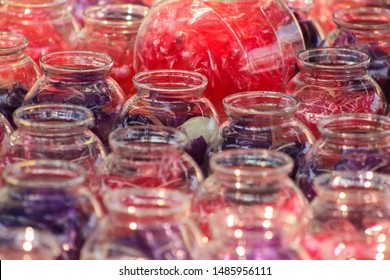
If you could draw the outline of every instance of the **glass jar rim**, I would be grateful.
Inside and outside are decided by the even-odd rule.
[[[108,4],[106,5],[96,5],[90,6],[85,9],[83,13],[83,17],[85,21],[91,23],[100,25],[121,26],[125,26],[129,27],[132,26],[138,27],[142,23],[143,19],[149,11],[151,9],[148,7],[143,5],[133,4]],[[106,12],[112,10],[119,11],[121,17],[117,17],[113,20],[106,16]],[[132,14],[140,15],[143,17],[135,19],[131,17]]]
[[[105,53],[101,52],[88,51],[78,50],[67,50],[63,51],[51,52],[40,57],[40,62],[41,66],[44,71],[53,72],[79,73],[83,73],[104,72],[109,71],[112,67],[114,62],[111,56]],[[66,57],[68,62],[67,64],[61,63],[53,64],[53,62],[56,62],[64,56]],[[74,65],[83,66],[88,66],[88,68],[83,68],[77,67]],[[92,65],[87,63],[94,63]],[[78,58],[82,58],[81,60]]]
[[[111,212],[137,216],[141,218],[151,216],[157,217],[170,216],[179,213],[185,213],[189,209],[190,203],[187,195],[178,190],[159,188],[142,188],[132,187],[134,188],[115,189],[108,192],[103,195],[103,201],[107,208],[109,213]],[[126,203],[130,204],[130,202],[134,204],[138,203],[141,205],[123,205]],[[127,202],[122,200],[125,199],[131,199]],[[123,202],[120,204],[117,202]]]
[[[87,129],[93,126],[94,122],[94,115],[90,110],[82,106],[70,104],[60,104],[53,103],[47,104],[28,105],[20,107],[13,112],[13,116],[16,127],[25,127],[31,129],[39,129],[46,133],[57,131],[61,133],[64,133],[70,130],[75,130],[75,128],[83,128]],[[24,117],[31,114],[38,115],[38,119],[25,119]],[[42,120],[56,120],[56,122],[42,122]],[[76,116],[73,117],[70,113],[76,114],[81,119],[76,119]]]
[[[299,52],[297,56],[298,64],[306,68],[315,69],[325,70],[329,71],[340,70],[359,70],[363,68],[367,68],[371,60],[369,55],[362,51],[347,48],[335,47],[323,47],[319,48],[304,50]],[[342,64],[331,64],[333,63],[325,64],[315,63],[307,60],[314,58],[324,57],[327,61],[328,59],[336,56],[340,56],[347,60],[341,60]],[[340,63],[340,60],[335,61]],[[351,58],[354,59],[351,62]]]
[[[4,32],[0,32],[0,56],[3,55],[11,54],[16,52],[24,50],[27,46],[28,45],[28,41],[27,37],[22,34],[18,33],[10,32],[6,32],[2,31]]]
[[[335,171],[323,173],[317,176],[313,180],[313,188],[317,194],[319,196],[330,199],[357,201],[364,199],[368,201],[374,200],[375,201],[385,199],[389,199],[390,195],[386,190],[390,190],[390,175],[368,171],[355,171],[348,170],[344,171]],[[371,196],[365,193],[358,192],[356,188],[362,191],[372,190],[370,191],[377,191],[374,199],[372,198],[373,194]]]
[[[203,91],[206,87],[208,83],[208,80],[206,76],[200,73],[195,71],[174,69],[158,69],[154,70],[148,70],[136,73],[133,77],[133,82],[136,89],[151,91],[159,91],[163,90],[164,93],[171,94],[175,97],[192,93],[195,91]],[[159,78],[169,78],[186,79],[190,79],[194,81],[193,85],[186,84],[179,87],[173,87],[172,82],[167,84],[163,87],[151,85],[150,82]]]
[[[155,125],[135,125],[116,129],[109,134],[109,141],[110,147],[114,150],[117,148],[124,150],[134,151],[147,154],[151,152],[163,152],[170,148],[182,150],[189,144],[189,138],[185,133],[175,128]],[[145,138],[145,133],[148,132],[148,138]],[[153,137],[155,141],[152,141],[151,137]],[[141,144],[143,145],[137,145],[137,143]],[[169,144],[167,145],[160,145],[162,144]],[[150,145],[145,145],[146,143]]]
[[[352,7],[348,8],[345,8],[338,10],[333,13],[333,20],[338,26],[346,28],[353,30],[368,30],[366,31],[378,30],[390,32],[390,9],[378,7]],[[350,22],[342,19],[349,14],[356,16],[363,16],[369,14],[377,18],[382,14],[386,14],[388,18],[387,22],[383,23],[378,23],[366,22],[366,23],[358,21],[359,22]]]
[[[379,141],[383,140],[385,136],[386,137],[390,136],[390,117],[375,114],[361,113],[346,113],[342,114],[336,114],[332,115],[324,116],[318,119],[317,124],[318,129],[323,136],[328,136],[341,138],[346,139],[355,139],[359,141],[363,140],[371,139]],[[370,122],[378,126],[373,127],[377,130],[367,131],[361,124],[357,125],[358,123],[364,121]],[[351,123],[348,123],[349,119],[351,121],[355,121],[357,126],[355,129],[361,130],[360,134],[357,130],[352,130]],[[336,129],[329,126],[336,123],[340,128],[340,125],[342,129]],[[389,128],[380,130],[378,128],[385,125]]]
[[[35,9],[36,8],[47,8],[58,7],[62,6],[67,5],[68,0],[50,0],[50,2],[47,0],[8,0],[6,3],[9,5]]]
[[[60,160],[29,160],[5,165],[2,176],[7,185],[14,187],[21,186],[19,187],[38,188],[44,186],[46,189],[49,184],[51,188],[59,189],[66,188],[64,189],[77,187],[85,182],[86,174],[84,167],[78,164]],[[49,173],[53,176],[58,177],[58,180],[48,180],[47,174]],[[32,178],[32,175],[37,175],[37,177]]]
[[[225,110],[229,113],[241,115],[242,114],[256,116],[263,116],[269,118],[274,118],[283,115],[296,112],[299,106],[300,102],[295,97],[280,92],[264,91],[246,91],[232,94],[228,96],[223,99],[223,103]],[[287,106],[281,107],[275,106],[275,109],[270,107],[263,110],[256,108],[251,108],[251,105],[255,105],[257,106],[262,103],[255,102],[250,102],[257,98],[267,98],[281,101],[277,104],[274,105],[279,105],[283,100]],[[244,104],[241,104],[240,99],[245,99]]]
[[[268,180],[281,175],[287,175],[292,171],[293,165],[293,161],[291,157],[284,153],[272,150],[260,149],[246,149],[241,148],[222,151],[211,156],[210,161],[210,168],[213,174],[217,173],[223,175],[239,177],[263,177]],[[241,164],[234,164],[234,160],[239,160]],[[254,167],[249,170],[244,169],[249,166]],[[243,162],[248,164],[243,164]]]

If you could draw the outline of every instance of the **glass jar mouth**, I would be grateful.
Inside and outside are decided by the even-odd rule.
[[[367,68],[370,63],[370,56],[362,51],[352,49],[332,47],[333,48],[320,48],[305,50],[299,53],[297,57],[298,61],[298,65],[301,69],[304,68],[329,71],[350,70],[358,70],[362,69]]]
[[[160,154],[173,149],[178,150],[183,150],[189,143],[189,139],[185,133],[177,129],[169,127],[150,125],[136,125],[117,129],[110,133],[109,140],[110,147],[114,150],[134,152],[146,156],[152,156],[151,151]]]
[[[113,59],[107,54],[101,52],[85,51],[73,50],[64,51],[52,52],[41,56],[40,61],[41,66],[43,70],[48,72],[63,73],[69,73],[81,75],[82,74],[91,73],[108,72],[112,68],[113,64]]]
[[[339,27],[354,30],[370,31],[377,30],[388,33],[390,32],[390,9],[383,8],[377,7],[354,7],[352,8],[340,9],[333,13],[333,20]]]
[[[23,35],[18,33],[6,32],[0,32],[0,56],[4,55],[8,55],[14,53],[19,52],[23,50],[27,47],[28,43],[28,39]]]
[[[390,136],[390,118],[386,116],[362,113],[349,113],[347,114],[336,114],[328,116],[324,116],[319,119],[317,123],[317,126],[322,136],[325,137],[338,138],[346,140],[353,140],[365,144],[368,142],[361,142],[362,140],[367,141],[367,140],[382,141]]]
[[[149,189],[151,188],[126,188],[124,189],[115,189],[103,195],[103,201],[108,210],[108,212],[113,214],[117,213],[140,218],[155,217],[171,217],[177,214],[186,214],[189,209],[190,203],[188,197],[183,193],[177,190],[157,188]]]
[[[233,94],[228,96],[223,99],[223,103],[226,113],[232,116],[263,117],[267,119],[273,118],[277,118],[288,115],[294,114],[297,110],[299,106],[299,101],[294,97],[283,93],[266,91],[250,91],[246,92],[242,92]]]
[[[23,257],[23,260],[31,260],[31,254],[34,260],[41,259],[57,259],[61,254],[61,248],[54,234],[48,231],[30,227],[8,227],[0,229],[0,257],[2,260],[7,259],[18,259]],[[1,253],[5,251],[12,252],[16,251],[17,256],[9,258]]]
[[[235,176],[235,178],[242,177],[264,177],[264,180],[271,180],[279,176],[283,175],[287,176],[292,171],[293,165],[293,160],[286,154],[276,151],[261,149],[235,149],[233,150],[228,150],[222,151],[213,155],[210,160],[210,167],[213,174],[225,176]]]
[[[22,127],[29,130],[38,130],[43,134],[49,135],[51,133],[69,134],[69,131],[73,132],[77,132],[81,129],[87,129],[93,126],[94,122],[94,114],[88,109],[82,106],[67,104],[40,104],[38,105],[29,105],[20,107],[14,111],[13,116],[16,126],[20,128]]]
[[[22,7],[35,9],[40,8],[46,8],[59,7],[63,6],[67,4],[67,0],[8,0],[6,5],[18,6]]]
[[[15,187],[29,188],[40,189],[38,188],[72,189],[83,184],[85,180],[86,172],[83,166],[65,161],[57,160],[30,160],[6,165],[2,174],[4,180],[8,186]]]
[[[208,83],[208,80],[206,76],[195,71],[165,69],[164,69],[157,70],[152,70],[140,72],[134,75],[133,82],[136,89],[140,92],[154,92],[175,98],[180,96],[197,95],[201,94],[205,90]]]
[[[146,16],[150,9],[146,6],[133,4],[111,4],[109,5],[98,5],[87,7],[83,13],[83,17],[86,22],[91,23],[97,25],[109,26],[122,27],[122,26],[127,28],[131,27],[135,27],[134,32],[138,32],[136,31],[142,22],[144,17]]]
[[[376,202],[385,199],[389,199],[389,193],[385,190],[389,190],[390,186],[390,176],[369,171],[332,171],[334,172],[320,174],[313,179],[313,188],[319,197],[322,197],[326,199],[337,200],[341,203],[344,201],[355,202]]]

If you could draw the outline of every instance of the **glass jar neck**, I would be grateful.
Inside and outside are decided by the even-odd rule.
[[[40,105],[34,105],[24,106],[16,110],[13,115],[15,123],[19,130],[43,137],[56,137],[60,136],[65,137],[87,132],[89,128],[93,126],[94,120],[92,112],[85,108],[80,106],[63,104],[42,104]]]
[[[380,41],[388,45],[390,44],[390,9],[375,7],[359,7],[355,8],[343,9],[336,11],[333,15],[333,19],[340,30],[353,32],[354,35],[360,43],[370,42],[377,43]]]
[[[140,26],[145,15],[148,13],[149,9],[148,7],[140,5],[122,4],[124,5],[119,4],[115,5],[111,5],[93,6],[87,8],[84,12],[83,16],[86,27],[96,32],[106,34],[136,34]]]
[[[24,35],[16,33],[4,32],[0,32],[0,64],[11,64],[22,60],[27,57],[23,52],[26,47],[28,43],[27,39]]]
[[[40,57],[40,64],[46,76],[51,80],[57,80],[61,82],[85,82],[103,79],[109,77],[109,75],[113,65],[113,59],[108,55],[104,53],[88,51],[72,51],[62,51],[49,53]]]
[[[318,127],[322,135],[322,139],[330,144],[338,145],[346,147],[350,146],[359,147],[382,146],[387,146],[390,140],[390,117],[370,114],[363,114],[357,113],[355,114],[344,114],[342,115],[338,114],[320,119],[318,123]]]
[[[20,18],[26,20],[53,20],[65,16],[69,13],[70,9],[69,0],[8,0],[4,2],[2,9],[7,14],[16,18]]]
[[[133,77],[133,82],[139,96],[146,100],[157,101],[164,101],[168,102],[182,100],[189,101],[193,99],[202,97],[208,81],[206,77],[203,75],[194,71],[178,70],[155,70],[140,72]]]
[[[367,75],[367,71],[370,61],[370,57],[366,54],[357,50],[338,48],[318,48],[304,51],[298,54],[298,58],[297,62],[301,73],[308,83],[330,84],[334,84],[335,81],[343,81],[348,82],[352,79],[354,80]]]
[[[287,179],[290,172],[291,172],[293,165],[292,159],[280,152],[257,149],[238,149],[234,150],[228,150],[215,154],[210,160],[210,167],[213,175],[216,179],[230,188],[234,191],[256,191],[256,188],[259,188],[270,185],[274,182],[280,180]]]
[[[240,130],[250,129],[252,127],[258,127],[278,125],[292,119],[299,106],[299,102],[294,97],[275,92],[268,92],[255,91],[251,92],[246,92],[234,94],[227,97],[222,101],[226,112],[235,127],[236,127]]]
[[[113,151],[113,154],[119,157],[127,159],[135,159],[141,161],[150,161],[155,162],[162,158],[179,156],[180,157],[184,152],[185,147],[187,146],[189,141],[187,135],[176,129],[151,125],[149,126],[132,126],[125,128],[118,129],[111,133],[109,141],[111,147]]]
[[[187,215],[190,203],[188,197],[179,191],[155,188],[156,189],[132,188],[128,188],[126,189],[117,189],[107,193],[104,195],[103,199],[108,211],[109,219],[118,226],[128,228],[131,230],[135,230],[142,225],[152,225],[158,222],[174,222],[180,220]]]

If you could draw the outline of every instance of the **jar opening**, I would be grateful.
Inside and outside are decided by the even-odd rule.
[[[4,32],[0,32],[0,56],[2,55],[6,55],[10,54],[24,50],[27,46],[28,45],[28,41],[26,37],[24,35],[16,33]]]
[[[43,134],[48,135],[51,133],[60,133],[69,134],[69,131],[77,133],[76,132],[87,129],[93,126],[94,122],[94,117],[91,111],[81,106],[65,104],[42,104],[38,105],[31,105],[18,108],[13,114],[15,123],[17,127],[26,129],[39,131]]]
[[[63,6],[68,4],[68,0],[9,0],[5,2],[7,5],[18,6],[28,8],[39,8],[56,7]]]
[[[276,176],[287,175],[292,171],[293,163],[292,159],[287,155],[281,152],[258,149],[237,149],[233,150],[226,150],[213,155],[210,160],[210,166],[212,173],[217,174],[238,178],[239,177],[264,177],[264,179],[272,179]]]
[[[124,4],[114,4],[112,5],[107,5],[91,6],[86,9],[83,14],[84,19],[87,23],[91,23],[100,25],[125,26],[128,28],[132,26],[138,28],[134,30],[136,32],[143,19],[149,11],[148,7],[140,5]]]
[[[188,96],[195,95],[200,96],[206,88],[208,81],[205,75],[193,71],[179,70],[167,70],[155,70],[140,72],[133,77],[133,83],[138,92],[142,93],[146,92],[147,93],[153,92],[155,94],[159,94],[167,96],[171,96],[174,98],[181,96]]]
[[[364,30],[369,31],[380,30],[384,32],[390,32],[390,9],[381,8],[375,7],[354,7],[356,8],[343,9],[336,11],[333,15],[333,19],[335,23],[339,26],[343,28],[354,30]]]
[[[152,156],[151,151],[160,154],[173,149],[178,150],[183,150],[189,144],[189,140],[186,134],[174,128],[165,127],[150,125],[145,126],[131,126],[114,130],[109,137],[109,144],[114,151],[120,151],[136,152],[138,156],[144,154],[145,157]]]
[[[230,95],[223,100],[224,108],[228,115],[242,117],[264,117],[265,119],[276,118],[280,118],[287,115],[289,117],[297,111],[300,102],[294,97],[281,93],[275,92],[253,91],[251,92],[243,92]]]
[[[69,51],[62,51],[49,53],[41,57],[40,60],[41,65],[44,71],[53,72],[76,73],[74,74],[89,73],[98,73],[102,72],[104,73],[109,72],[113,65],[113,59],[108,55],[104,53],[88,51],[81,51],[71,50]]]
[[[347,70],[358,70],[362,69],[367,68],[370,62],[370,58],[369,55],[361,51],[351,49],[341,48],[319,48],[317,49],[312,49],[304,51],[298,54],[298,64],[301,69],[304,68],[324,70],[330,71]]]
[[[103,196],[103,200],[107,208],[109,213],[114,214],[116,213],[139,218],[162,217],[173,217],[178,214],[181,216],[187,213],[189,206],[189,201],[187,196],[179,191],[175,190],[161,189],[157,188],[153,189],[137,188],[129,188],[125,189],[118,189],[110,191]]]
[[[6,165],[3,172],[3,178],[8,186],[15,187],[37,188],[54,188],[58,189],[67,188],[74,188],[85,182],[85,171],[83,167],[77,164],[56,160],[33,160],[31,161],[27,161]]]
[[[341,203],[344,201],[356,202],[360,203],[369,202],[376,202],[376,201],[388,198],[388,194],[385,189],[389,189],[390,176],[382,174],[378,174],[370,171],[335,171],[331,173],[324,173],[314,178],[313,187],[318,196],[333,200],[337,200]]]
[[[347,140],[357,140],[364,144],[368,142],[361,142],[363,138],[365,140],[383,141],[386,137],[390,136],[390,117],[372,114],[354,113],[349,114],[337,114],[320,118],[318,122],[318,128],[322,135],[326,137],[339,138]]]

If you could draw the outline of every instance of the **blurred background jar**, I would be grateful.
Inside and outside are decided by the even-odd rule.
[[[321,117],[329,115],[345,113],[370,113],[382,115],[387,115],[388,111],[388,103],[381,89],[372,77],[368,74],[367,69],[370,63],[370,58],[366,53],[356,50],[340,48],[320,48],[304,51],[298,54],[297,59],[300,72],[293,77],[287,85],[286,92],[290,94],[300,101],[300,105],[295,116],[306,125],[317,139],[321,136],[317,126],[317,122]]]
[[[142,5],[146,7],[151,7],[158,2],[160,1],[158,0],[70,0],[71,5],[72,9],[72,13],[80,25],[80,26],[84,26],[85,24],[85,19],[83,15],[84,11],[91,6],[100,6],[114,4],[114,5],[119,4],[123,4]]]
[[[283,152],[294,158],[294,167],[292,171],[291,176],[294,180],[296,171],[305,154],[309,149],[310,145],[314,143],[315,139],[308,128],[294,116],[299,106],[299,101],[293,97],[282,93],[274,92],[253,91],[249,92],[238,93],[230,95],[223,100],[225,111],[229,119],[222,124],[219,131],[219,137],[215,137],[209,149],[208,156],[223,150],[242,148],[258,148],[274,150]]]
[[[69,49],[72,41],[76,38],[77,34],[80,30],[79,26],[70,11],[69,0],[4,0],[0,6],[0,29],[6,31],[19,33],[24,35],[28,38],[29,43],[25,51],[38,65],[41,56],[50,52]]]
[[[6,186],[1,191],[0,202],[0,228],[29,227],[45,230],[52,232],[60,243],[62,259],[78,259],[81,248],[86,238],[95,226],[102,215],[100,206],[94,198],[84,187],[85,173],[83,167],[77,164],[61,161],[45,160],[28,161],[7,165],[2,173]]]
[[[182,69],[196,71],[203,74],[208,78],[209,83],[204,95],[213,103],[221,117],[225,117],[222,104],[222,99],[232,93],[254,90],[282,91],[287,83],[295,73],[295,60],[296,52],[304,49],[304,40],[298,23],[290,10],[282,0],[264,1],[251,0],[247,1],[236,0],[232,1],[214,0],[170,0],[161,2],[153,7],[145,18],[138,32],[135,49],[135,72],[157,69]]]
[[[310,205],[312,216],[307,226],[302,244],[308,251],[314,259],[330,259],[334,260],[341,259],[389,259],[390,255],[389,240],[389,229],[390,211],[389,204],[390,176],[369,171],[365,172],[344,171],[340,172],[322,174],[314,179],[314,188],[317,195]]]
[[[329,35],[327,41],[328,46],[345,47],[360,50],[365,52],[370,55],[371,60],[368,69],[368,73],[375,79],[382,89],[389,103],[390,99],[390,1],[389,4],[389,9],[369,7],[359,7],[347,9],[343,9],[336,11],[333,15],[333,19],[337,26]]]
[[[9,138],[13,131],[13,128],[6,118],[0,113],[0,150],[1,150],[3,145],[9,140]]]
[[[138,29],[144,17],[150,9],[146,6],[125,4],[121,5],[116,5],[105,5],[88,7],[84,12],[83,16],[85,24],[84,28],[80,32],[76,40],[73,44],[74,49],[94,51],[107,53],[113,58],[114,64],[112,68],[111,75],[114,79],[121,87],[128,98],[135,93],[132,79],[135,73],[133,68],[134,54],[134,45]]]
[[[340,114],[324,117],[319,120],[318,126],[322,136],[316,143],[312,145],[299,168],[297,174],[297,183],[309,200],[312,200],[316,194],[313,189],[313,179],[321,173],[327,173],[335,171],[349,170],[358,171],[369,171],[387,174],[390,174],[390,117],[382,116],[371,114],[354,114]]]
[[[103,144],[108,148],[108,137],[114,123],[118,118],[125,100],[124,92],[117,83],[112,79],[110,75],[113,64],[113,60],[109,55],[97,52],[72,50],[68,51],[55,52],[44,55],[41,59],[41,64],[44,74],[34,85],[28,93],[23,104],[26,105],[52,103],[60,103],[78,105],[85,107],[93,112],[95,120],[95,124],[92,130],[103,142]]]
[[[87,176],[86,180],[89,181],[95,174],[99,165],[104,159],[107,153],[101,141],[90,129],[94,123],[93,115],[91,111],[81,106],[61,104],[43,104],[37,105],[23,106],[15,111],[14,117],[17,129],[11,136],[8,141],[3,144],[1,151],[1,161],[3,165],[29,160],[62,160],[77,163],[83,166],[87,171]]]
[[[227,260],[291,260],[308,259],[308,255],[305,251],[295,240],[300,240],[293,236],[298,231],[292,231],[294,224],[298,224],[296,216],[292,213],[283,213],[270,206],[255,206],[251,209],[247,208],[226,208],[216,213],[210,220],[211,234],[211,241],[206,243],[202,248],[195,249],[193,255],[198,259]],[[267,275],[266,271],[254,273],[257,275]]]
[[[199,167],[185,151],[185,147],[189,144],[189,138],[182,132],[173,128],[150,125],[148,126],[133,126],[126,128],[117,129],[110,134],[110,144],[112,151],[107,158],[99,167],[91,184],[91,189],[99,198],[103,197],[104,193],[109,192],[115,189],[130,188],[164,188],[178,190],[190,196],[194,193],[203,179],[203,175]]]
[[[0,260],[54,260],[59,258],[61,254],[61,247],[54,234],[49,231],[39,229],[30,227],[20,228],[0,228]]]
[[[4,115],[11,124],[13,124],[12,114],[14,110],[20,107],[28,91],[40,77],[40,69],[36,64],[25,52],[28,42],[27,38],[21,34],[9,32],[0,32],[0,113]]]
[[[203,75],[194,71],[161,69],[159,70],[145,71],[136,74],[133,78],[134,85],[137,91],[137,94],[128,99],[123,108],[120,118],[115,127],[126,127],[134,125],[156,125],[177,128],[186,133],[190,140],[187,151],[202,168],[205,163],[205,157],[207,149],[213,138],[217,133],[220,120],[213,105],[203,94],[208,82],[207,78]]]
[[[292,213],[301,218],[305,212],[308,203],[303,194],[290,178],[289,175],[293,167],[293,160],[287,155],[281,152],[258,149],[235,149],[231,150],[222,151],[213,155],[210,160],[210,166],[212,174],[207,178],[203,182],[195,193],[192,202],[192,212],[205,235],[210,238],[210,219],[217,212],[228,207],[235,208],[248,208],[248,212],[258,206],[270,207]],[[255,220],[257,213],[252,211]]]
[[[298,21],[304,40],[306,49],[317,48],[323,45],[325,38],[321,26],[317,22],[317,21],[310,16],[310,12],[314,6],[315,0],[284,0],[288,6],[293,12],[294,15]]]
[[[368,7],[377,7],[390,8],[390,0],[314,0],[314,5],[310,11],[310,16],[316,20],[320,25],[324,31],[325,35],[329,34],[336,26],[332,18],[333,13],[338,10],[361,6]]]
[[[100,223],[98,227],[90,236],[83,248],[81,258],[86,259],[140,259],[163,260],[182,260],[191,259],[190,253],[193,247],[201,241],[201,236],[199,231],[191,221],[189,217],[189,208],[190,204],[189,197],[177,190],[159,189],[142,189],[130,188],[113,190],[105,194],[104,199],[105,206],[108,210],[108,214]]]

